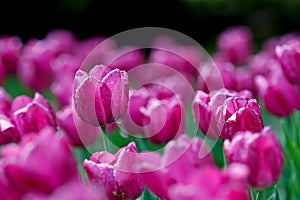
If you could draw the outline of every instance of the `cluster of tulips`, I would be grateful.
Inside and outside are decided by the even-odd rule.
[[[77,199],[96,200],[124,200],[147,199],[182,200],[205,200],[209,199],[228,200],[257,199],[263,191],[275,186],[281,179],[284,169],[286,147],[278,137],[278,132],[264,122],[262,110],[271,116],[278,118],[287,118],[294,115],[299,119],[300,101],[300,36],[292,33],[267,40],[259,52],[254,52],[254,44],[251,30],[245,26],[229,27],[217,36],[217,52],[211,53],[211,59],[207,60],[202,49],[195,46],[179,44],[176,40],[165,35],[156,38],[153,42],[153,47],[149,51],[133,46],[118,47],[114,40],[100,36],[78,41],[72,32],[65,30],[53,30],[42,39],[33,39],[23,42],[18,36],[4,36],[0,37],[0,136],[1,153],[0,168],[0,200],[73,200]],[[14,77],[31,95],[19,95],[15,97],[4,87],[8,77]],[[114,150],[109,150],[108,146],[123,141],[123,145]],[[214,146],[221,145],[220,155],[213,154]],[[222,167],[216,164],[216,156],[224,158]],[[288,143],[296,153],[298,149],[296,145]],[[52,94],[55,100],[46,98],[47,94]],[[196,132],[191,134],[191,126],[196,127]],[[274,199],[278,196],[278,192],[274,192]],[[93,153],[86,150],[93,149]]]

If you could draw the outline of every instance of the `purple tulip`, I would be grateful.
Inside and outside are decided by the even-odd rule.
[[[164,153],[162,157],[159,153],[149,152],[143,152],[139,154],[138,160],[136,164],[138,170],[140,171],[146,186],[148,189],[160,198],[165,199],[170,199],[168,192],[170,187],[175,184],[183,182],[189,175],[199,170],[203,167],[209,165],[213,165],[214,161],[212,156],[209,151],[209,149],[205,142],[200,138],[196,137],[192,140],[186,135],[181,135],[175,140],[169,142],[165,147]]]
[[[252,52],[252,48],[253,44],[252,34],[251,30],[247,27],[243,26],[239,26],[235,27],[231,27],[225,30],[218,36],[217,40],[217,44],[219,52],[223,55],[225,59],[234,64],[242,64],[246,63],[248,58]]]
[[[144,184],[142,180],[140,175],[135,171],[134,166],[134,161],[137,154],[137,150],[134,142],[130,142],[127,146],[122,148],[114,155],[108,152],[97,152],[93,154],[89,160],[86,159],[83,164],[85,170],[88,176],[91,183],[97,187],[101,187],[104,186],[108,196],[110,200],[127,199],[135,199],[139,197],[142,193],[144,188]]]
[[[21,56],[21,51],[23,47],[23,44],[20,38],[16,36],[2,36],[0,39],[0,60],[1,60],[3,64],[3,68],[6,70],[4,71],[10,73],[14,73],[16,72],[17,64],[19,60],[20,54]]]
[[[38,133],[42,129],[48,126],[56,128],[56,117],[53,109],[50,103],[39,93],[35,93],[33,100],[29,97],[24,95],[16,97],[13,101],[11,111],[12,118],[16,126],[19,131],[21,136],[32,133]]]
[[[11,102],[12,99],[11,99],[10,95],[6,92],[5,88],[1,87],[0,88],[0,114],[3,114],[7,116],[10,116]]]
[[[88,146],[94,144],[96,140],[98,137],[96,129],[96,127],[90,125],[85,123],[77,116],[75,112],[74,113],[71,105],[63,107],[60,111],[57,112],[58,125],[63,131],[66,135],[70,142],[73,146]]]
[[[299,86],[294,85],[289,82],[284,75],[283,72],[276,71],[271,73],[267,77],[261,76],[255,76],[255,82],[256,90],[258,91],[258,95],[265,109],[270,113],[276,116],[284,117],[292,114],[294,110],[300,109],[300,90]]]
[[[20,135],[17,129],[10,119],[11,118],[9,118],[2,114],[0,114],[0,145],[5,144],[12,142],[19,142],[20,139]]]
[[[194,119],[200,130],[211,139],[216,139],[220,138],[225,139],[231,139],[236,132],[241,130],[260,131],[263,127],[263,123],[259,104],[253,98],[249,98],[251,93],[247,90],[244,90],[238,93],[222,89],[207,94],[201,91],[197,91],[192,106]]]
[[[168,193],[171,200],[204,200],[211,199],[234,200],[250,200],[249,189],[247,183],[248,170],[247,166],[240,164],[230,164],[227,169],[222,170],[213,165],[208,165],[195,172],[188,175],[183,181],[178,183],[171,186]]]
[[[79,117],[84,121],[90,124],[103,126],[114,122],[120,119],[125,113],[127,109],[128,97],[129,90],[128,85],[128,77],[126,72],[118,69],[112,69],[107,67],[103,65],[96,65],[88,74],[80,69],[76,73],[74,86],[73,99],[76,111]]]
[[[226,157],[229,163],[236,162],[246,164],[249,168],[250,172],[248,180],[252,187],[263,189],[268,187],[272,185],[280,178],[283,167],[283,156],[280,144],[278,140],[270,127],[266,127],[260,132],[253,133],[248,131],[237,133],[231,141],[227,140],[224,141],[224,149]]]
[[[283,70],[285,74],[289,81],[293,83],[298,84],[300,85],[300,78],[299,80],[300,72],[300,40],[289,40],[289,41],[282,45],[278,45],[275,50],[277,56],[280,61]]]
[[[72,151],[67,140],[59,135],[55,133],[54,129],[50,128],[45,128],[37,135],[28,135],[24,137],[19,145],[13,145],[5,147],[2,152],[2,156],[1,165],[5,176],[9,182],[8,184],[12,184],[16,193],[24,194],[28,192],[36,192],[49,194],[57,188],[70,181],[78,179],[77,163]]]

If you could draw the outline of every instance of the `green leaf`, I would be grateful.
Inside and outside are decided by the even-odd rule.
[[[159,198],[153,194],[146,188],[145,188],[143,193],[142,196],[141,196],[136,200],[160,200],[160,198]]]

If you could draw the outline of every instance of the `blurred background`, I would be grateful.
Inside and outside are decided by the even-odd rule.
[[[289,32],[296,32],[300,30],[300,1],[294,0],[245,0],[241,1],[237,0],[184,0],[162,1],[157,0],[147,1],[83,0],[56,0],[30,1],[5,0],[0,2],[0,18],[1,20],[0,35],[17,35],[21,37],[24,42],[31,38],[43,38],[50,30],[57,29],[67,29],[72,31],[79,39],[90,37],[97,35],[110,36],[129,29],[146,26],[155,26],[173,29],[181,32],[191,37],[199,42],[204,46],[211,46],[215,43],[215,38],[221,31],[230,26],[239,25],[247,25],[253,32],[257,44],[269,37],[278,35]]]

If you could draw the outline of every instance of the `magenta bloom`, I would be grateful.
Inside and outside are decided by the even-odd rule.
[[[24,194],[28,192],[35,192],[48,194],[57,188],[72,180],[78,179],[77,165],[76,160],[67,140],[60,135],[56,134],[54,130],[50,128],[45,128],[37,135],[29,135],[24,137],[19,145],[13,145],[5,147],[2,152],[2,157],[1,164],[4,174],[9,182],[13,186],[16,193]]]
[[[88,74],[80,69],[76,73],[74,86],[73,99],[76,111],[79,117],[84,121],[91,124],[103,126],[114,122],[120,119],[125,113],[127,109],[128,97],[129,90],[128,87],[128,77],[126,72],[118,69],[112,69],[107,67],[103,65],[96,65]]]
[[[86,159],[83,164],[85,170],[88,176],[91,183],[97,187],[101,187],[104,186],[108,196],[110,200],[129,199],[135,199],[139,197],[142,193],[144,188],[144,184],[142,180],[140,175],[135,171],[134,166],[134,161],[137,155],[137,150],[134,142],[130,142],[127,146],[122,148],[114,155],[108,152],[97,152],[93,154],[89,160]]]
[[[289,40],[289,41],[281,45],[276,46],[275,52],[282,66],[282,68],[285,74],[289,81],[296,84],[300,84],[300,78],[299,80],[300,72],[300,40]]]
[[[184,106],[182,102],[180,97],[175,95],[172,91],[165,87],[161,85],[157,84],[148,84],[136,90],[132,90],[130,96],[129,103],[128,114],[121,123],[126,131],[130,134],[135,133],[143,134],[143,136],[147,137],[152,142],[156,144],[162,144],[166,143],[181,134],[185,132],[185,113]],[[137,127],[136,130],[131,127]]]
[[[11,99],[10,95],[6,92],[5,88],[1,87],[0,88],[0,114],[4,114],[4,115],[8,116],[10,115],[11,103]]]
[[[220,138],[225,139],[231,139],[235,133],[242,130],[259,131],[263,128],[263,123],[260,108],[258,104],[255,99],[249,97],[251,93],[246,90],[239,93],[235,92],[231,92],[227,90],[220,89],[207,94],[201,91],[197,91],[192,105],[193,111],[194,119],[200,130],[211,139],[216,139]]]
[[[42,129],[48,126],[52,127],[56,130],[56,117],[52,107],[50,103],[39,93],[35,93],[33,100],[29,97],[24,95],[17,97],[13,100],[12,105],[11,112],[12,118],[21,136],[32,133],[38,133]]]
[[[278,71],[279,72],[271,72],[267,77],[261,76],[256,76],[255,81],[255,85],[257,89],[259,98],[261,99],[262,104],[267,111],[276,116],[287,116],[293,113],[294,110],[300,109],[300,90],[299,86],[294,85],[289,82],[286,78],[282,72]]]
[[[15,73],[16,71],[17,64],[19,60],[20,54],[21,56],[21,51],[23,47],[23,44],[20,38],[16,36],[2,36],[0,39],[0,60],[2,61],[3,67],[5,72],[11,73]]]
[[[183,181],[178,183],[171,186],[169,190],[169,194],[170,200],[205,200],[209,199],[232,200],[250,200],[249,189],[247,184],[248,170],[247,166],[240,164],[230,164],[227,169],[222,170],[213,165],[207,165],[199,170],[192,173],[187,176]]]
[[[237,162],[245,164],[249,167],[250,173],[248,181],[252,186],[256,188],[263,189],[268,187],[272,185],[280,178],[283,167],[283,156],[280,144],[278,140],[270,127],[266,127],[260,132],[255,133],[247,131],[245,132],[239,132],[231,141],[227,140],[224,141],[224,149],[226,157],[229,163]]]
[[[0,114],[0,145],[12,142],[19,142],[20,138],[20,135],[17,129],[13,123],[12,123],[11,119],[6,116],[2,114]]]
[[[236,27],[231,27],[225,30],[218,36],[217,40],[217,44],[219,52],[223,55],[226,60],[233,63],[234,64],[245,64],[250,54],[251,56],[253,43],[252,34],[251,30],[247,27],[243,26],[238,26]]]
[[[57,113],[58,124],[59,126],[63,131],[66,135],[70,142],[73,146],[83,146],[90,145],[94,144],[94,143],[98,137],[96,127],[93,126],[84,122],[77,116],[76,112],[73,111],[72,106],[69,105],[64,107],[59,111]]]
[[[201,168],[207,165],[213,165],[214,161],[212,156],[209,151],[208,147],[202,139],[198,137],[194,137],[192,141],[187,135],[181,135],[175,140],[169,142],[165,147],[163,156],[157,153],[149,152],[144,152],[139,154],[138,162],[135,164],[141,173],[146,186],[148,189],[160,198],[165,199],[170,199],[169,194],[169,189],[172,185],[183,182],[190,174],[197,171]]]

